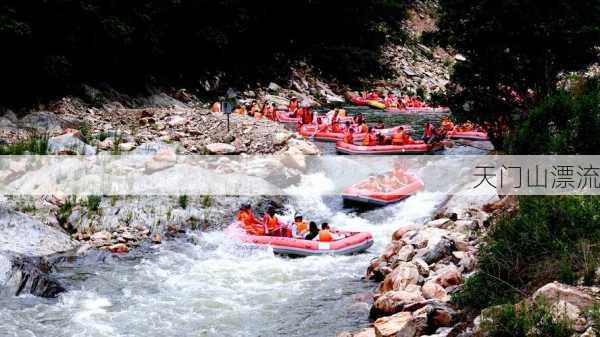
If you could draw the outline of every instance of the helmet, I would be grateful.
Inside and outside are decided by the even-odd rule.
[[[294,219],[298,218],[302,218],[303,217],[301,213],[297,213],[294,215]]]

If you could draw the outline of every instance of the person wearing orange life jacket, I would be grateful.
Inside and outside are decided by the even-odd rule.
[[[319,231],[318,240],[321,242],[329,242],[334,241],[338,239],[331,231],[330,227],[328,223],[323,223],[321,226],[321,230]]]
[[[404,145],[404,138],[405,134],[404,129],[403,127],[399,127],[392,137],[392,145]]]
[[[442,116],[441,125],[443,130],[447,131],[451,131],[453,130],[455,126],[453,122],[449,120],[450,119],[446,116],[444,116],[443,118]]]
[[[240,210],[237,215],[236,219],[240,224],[243,229],[250,235],[263,235],[265,234],[263,225],[256,219],[253,213],[249,204],[243,204],[240,208]]]
[[[314,116],[312,111],[311,111],[310,107],[306,107],[300,109],[302,112],[301,117],[300,115],[302,124],[309,124],[313,123]]]
[[[344,132],[344,135],[343,142],[350,144],[353,144],[354,140],[354,129],[351,127],[350,122],[346,122],[346,128]]]
[[[378,143],[378,139],[377,135],[372,127],[368,127],[368,131],[366,135],[364,136],[363,140],[362,145],[367,146],[377,145]]]
[[[263,218],[263,222],[265,234],[269,236],[282,236],[282,227],[280,223],[275,214],[275,208],[270,207],[265,214]]]
[[[386,106],[386,107],[391,108],[389,107],[393,108],[397,107],[398,103],[396,98],[394,94],[390,91],[387,96],[384,102]]]
[[[303,221],[303,216],[297,212],[294,217],[294,221],[292,225],[292,237],[295,238],[303,238],[307,234],[310,226]]]
[[[299,107],[297,98],[296,97],[292,97],[288,106],[288,110],[291,112],[290,117],[294,118],[297,117],[296,113]]]

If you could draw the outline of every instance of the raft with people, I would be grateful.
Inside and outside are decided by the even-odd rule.
[[[272,248],[274,253],[285,255],[303,256],[324,255],[347,255],[359,253],[364,251],[371,247],[373,243],[373,239],[371,234],[366,232],[354,232],[337,230],[332,232],[336,235],[336,239],[331,241],[324,242],[284,236],[251,235],[244,230],[239,222],[234,222],[224,231],[227,236],[240,242],[257,246],[267,246]]]
[[[452,130],[447,132],[447,137],[450,139],[461,139],[479,141],[485,141],[489,140],[488,134],[486,132],[478,131],[468,131]]]
[[[305,137],[314,138],[315,140],[336,142],[337,141],[342,141],[345,136],[345,130],[338,130],[339,132],[332,131],[331,127],[326,125],[320,129],[318,125],[310,124],[305,124],[300,127],[298,133]],[[391,136],[395,133],[401,128],[404,128],[404,130],[409,130],[411,126],[405,125],[390,128],[378,129],[378,132],[385,136]],[[353,133],[353,141],[362,141],[367,134],[365,133]]]
[[[425,154],[430,153],[444,149],[444,142],[429,143],[419,140],[415,140],[412,144],[396,145],[391,144],[379,145],[363,145],[353,144],[341,141],[336,142],[336,152],[341,154],[360,155],[390,155],[413,154]]]
[[[377,206],[384,206],[401,201],[420,190],[424,188],[424,184],[422,180],[412,173],[408,173],[398,170],[385,175],[376,176],[372,175],[368,178],[345,188],[341,194],[345,205],[358,204],[363,204]]]

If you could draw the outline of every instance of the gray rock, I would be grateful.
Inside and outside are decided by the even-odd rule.
[[[272,91],[276,92],[282,89],[279,85],[273,82],[270,82],[268,86],[268,89]]]
[[[36,257],[15,257],[12,262],[12,265],[8,276],[0,289],[0,296],[18,296],[24,293],[28,293],[37,296],[48,298],[53,298],[65,291],[65,288],[55,279],[49,274],[50,267],[44,258]]]
[[[53,137],[48,140],[48,154],[73,154],[88,155],[92,155],[96,154],[96,148],[88,145],[78,138],[71,134],[64,134],[64,135]]]
[[[54,253],[67,251],[76,247],[77,243],[70,239],[68,235],[58,229],[52,228],[25,214],[8,209],[0,205],[0,251],[10,252],[24,255],[39,256],[49,255]]]

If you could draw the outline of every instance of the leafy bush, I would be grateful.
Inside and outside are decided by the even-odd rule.
[[[574,332],[571,321],[554,319],[551,313],[551,309],[542,303],[520,303],[516,305],[503,305],[488,309],[482,316],[482,322],[481,327],[486,337],[570,337]]]
[[[583,85],[579,92],[571,92],[564,90],[559,91],[551,95],[530,111],[526,119],[519,125],[509,143],[508,150],[513,154],[595,154],[600,144],[600,140],[594,136],[600,133],[600,83],[592,81]]]
[[[95,195],[89,195],[87,198],[86,204],[88,209],[93,212],[97,212],[99,209],[100,204],[102,199],[101,196]]]
[[[520,212],[512,217],[503,217],[494,224],[485,238],[479,253],[479,272],[470,278],[453,297],[457,303],[478,309],[497,304],[510,303],[522,292],[526,293],[540,285],[550,281],[561,279],[571,282],[589,272],[590,266],[585,265],[594,258],[581,259],[581,256],[598,256],[598,247],[582,244],[584,241],[597,242],[600,238],[600,218],[597,213],[600,208],[600,197],[596,196],[519,196]]]

